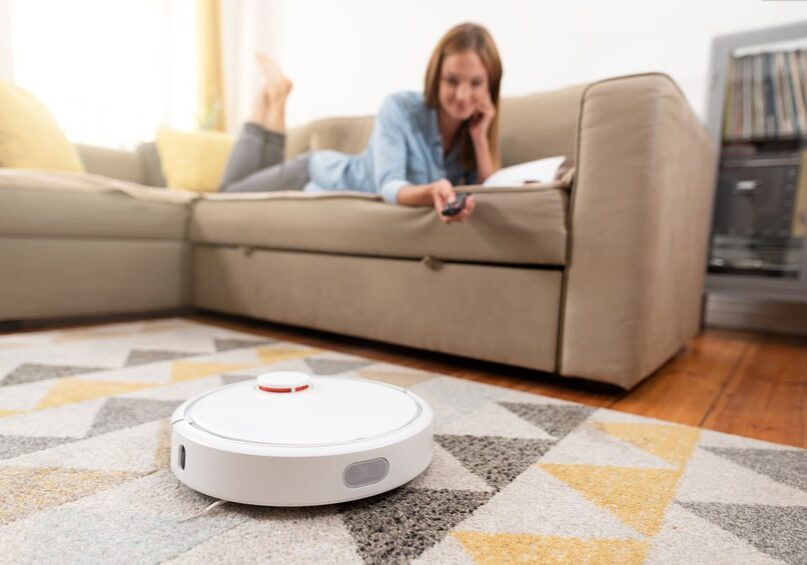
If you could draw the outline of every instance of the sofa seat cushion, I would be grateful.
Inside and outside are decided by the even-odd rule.
[[[28,236],[180,239],[186,238],[190,203],[196,197],[192,193],[145,187],[137,184],[85,173],[53,172],[0,168],[0,235]]]
[[[419,259],[429,256],[448,261],[540,265],[563,265],[565,260],[567,192],[560,188],[540,187],[499,188],[463,187],[467,191],[475,193],[477,208],[470,221],[460,224],[442,224],[431,207],[414,207],[386,204],[374,195],[352,192],[308,193],[286,191],[260,194],[206,194],[196,202],[191,220],[190,237],[195,243],[233,245],[280,250],[293,250],[355,255]]]

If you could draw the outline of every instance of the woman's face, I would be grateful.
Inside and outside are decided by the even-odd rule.
[[[459,121],[467,120],[474,114],[477,104],[486,99],[489,95],[488,77],[487,72],[478,54],[472,50],[449,55],[443,60],[439,84],[438,97],[441,109],[452,118]]]

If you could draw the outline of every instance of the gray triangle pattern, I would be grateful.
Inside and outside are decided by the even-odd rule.
[[[807,563],[807,507],[789,507],[754,505],[703,503],[677,503],[684,508],[748,542],[761,551],[771,556],[789,563]]]
[[[55,437],[39,437],[17,436],[0,436],[0,460],[13,458],[24,454],[39,451],[76,440],[75,438]]]
[[[316,375],[326,376],[335,375],[351,371],[371,365],[375,361],[367,360],[352,360],[305,358],[305,362]]]
[[[553,440],[539,440],[490,436],[452,435],[436,435],[434,439],[462,463],[469,470],[484,480],[494,489],[499,490],[511,482],[519,475],[543,456],[557,442]]]
[[[145,350],[133,349],[129,354],[124,366],[133,366],[165,361],[196,356],[200,354],[197,352],[188,352],[164,350]]]
[[[595,409],[581,405],[575,406],[523,403],[500,402],[499,404],[523,419],[540,428],[559,440],[563,438],[575,429],[593,413]]]
[[[216,338],[214,341],[216,352],[223,352],[238,349],[251,348],[274,343],[278,340],[272,339],[253,340],[235,339],[230,339]]]
[[[156,420],[170,416],[181,401],[172,401],[126,398],[110,398],[101,407],[88,434],[88,438],[94,436]]]
[[[769,477],[779,482],[807,492],[807,451],[797,450],[777,450],[704,447],[702,448]]]
[[[7,374],[4,380],[0,382],[0,386],[7,386],[30,383],[38,381],[82,374],[103,370],[103,368],[78,366],[69,366],[38,364],[25,363],[14,369],[11,373]]]
[[[390,492],[363,500],[340,505],[340,511],[344,523],[353,536],[359,553],[367,564],[403,563],[417,558],[425,551],[443,539],[450,530],[490,499],[491,494],[471,491],[399,488]]]

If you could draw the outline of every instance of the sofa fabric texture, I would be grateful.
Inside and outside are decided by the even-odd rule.
[[[191,200],[183,195],[175,198],[167,191],[156,191],[99,176],[40,173],[29,173],[18,170],[0,169],[0,235],[17,235],[59,237],[135,238],[184,240],[190,211],[188,204]]]
[[[127,238],[43,237],[20,236],[16,237],[0,236],[0,271],[3,275],[0,305],[3,320],[54,318],[168,310],[180,308],[190,303],[191,279],[191,247],[186,241]]]
[[[204,199],[197,202],[191,222],[190,237],[196,243],[239,245],[277,249],[418,259],[428,256],[454,261],[540,265],[564,265],[566,234],[565,221],[567,194],[564,189],[527,188],[523,189],[491,189],[478,192],[474,221],[446,227],[435,216],[433,209],[390,205],[366,198],[340,197],[307,199],[302,207],[300,198],[279,196],[275,198],[214,200]]]
[[[0,170],[0,270],[13,273],[0,288],[0,320],[42,318],[192,306],[309,327],[631,387],[664,363],[698,331],[706,260],[706,246],[716,159],[715,146],[670,76],[645,72],[501,101],[501,156],[505,165],[565,154],[576,168],[575,182],[523,187],[462,187],[476,194],[477,209],[469,223],[443,226],[432,209],[387,205],[376,196],[353,192],[328,193],[208,194],[143,187],[155,179],[153,154],[78,147],[89,174]],[[373,117],[323,119],[288,131],[286,155],[321,149],[361,152],[372,130]]]
[[[709,135],[690,108],[677,86],[665,75],[649,74],[625,79],[608,79],[588,86],[582,99],[578,138],[577,190],[573,190],[569,221],[570,239],[561,335],[560,370],[585,377],[605,370],[632,382],[653,371],[697,333],[700,322],[716,157],[716,151]]]
[[[202,308],[233,313],[475,358],[524,366],[546,371],[553,370],[556,352],[557,313],[562,273],[556,270],[512,268],[458,263],[432,265],[427,262],[342,255],[228,248],[220,246],[196,246],[194,258],[195,269],[194,304]],[[484,300],[480,300],[480,289],[484,289]]]

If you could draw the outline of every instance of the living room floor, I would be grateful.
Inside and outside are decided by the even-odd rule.
[[[507,387],[553,397],[768,441],[807,448],[807,337],[785,336],[753,332],[706,329],[682,351],[634,389],[627,391],[609,385],[576,379],[568,379],[530,370],[376,342],[313,330],[209,312],[199,312],[183,316],[187,319],[281,340],[289,341],[499,386]],[[71,326],[111,322],[105,321],[74,322]],[[20,330],[0,331],[0,335]],[[31,332],[44,328],[31,326]]]

